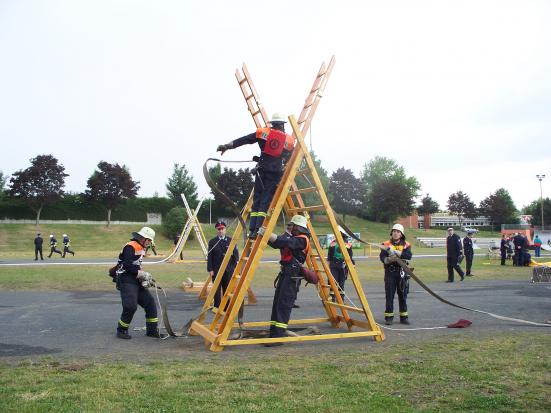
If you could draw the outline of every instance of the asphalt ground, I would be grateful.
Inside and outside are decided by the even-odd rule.
[[[495,319],[489,316],[451,307],[438,301],[412,282],[408,302],[411,325],[405,326],[395,323],[390,330],[385,326],[386,341],[378,343],[371,338],[359,338],[296,343],[288,343],[281,347],[267,349],[258,345],[229,347],[219,354],[210,352],[200,337],[172,338],[162,340],[146,337],[143,330],[132,331],[145,325],[144,311],[139,307],[130,328],[133,337],[130,341],[115,338],[115,329],[121,310],[120,299],[117,291],[105,292],[92,291],[64,292],[0,292],[0,358],[5,361],[42,357],[99,359],[103,361],[137,359],[179,359],[185,357],[224,357],[228,355],[245,356],[270,352],[277,354],[308,354],[317,350],[336,351],[357,350],[368,351],[388,343],[408,343],[426,340],[445,335],[467,335],[476,336],[496,333],[539,332],[551,333],[551,328],[533,326]],[[449,284],[437,281],[429,286],[445,298],[455,303],[505,316],[540,322],[551,319],[551,283],[532,284],[526,281],[477,281],[475,277]],[[167,291],[169,297],[168,304],[170,320],[173,328],[180,328],[188,321],[199,314],[202,304],[195,293],[185,293],[179,290]],[[302,286],[296,303],[301,307],[293,310],[292,319],[324,317],[325,313],[313,286]],[[255,289],[258,305],[245,307],[245,321],[269,320],[274,290],[270,288]],[[377,323],[383,323],[384,301],[384,287],[382,283],[371,283],[363,287]],[[473,324],[465,329],[438,328],[455,322],[459,319],[469,319]],[[322,332],[338,332],[328,325],[320,324]],[[357,297],[351,294],[350,299],[358,304]],[[395,313],[399,309],[395,298]],[[361,316],[353,312],[354,317]]]

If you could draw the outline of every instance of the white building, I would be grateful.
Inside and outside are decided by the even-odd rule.
[[[435,227],[457,227],[461,226],[466,227],[475,227],[490,226],[492,221],[487,217],[481,216],[473,218],[469,218],[463,217],[460,222],[458,216],[445,213],[436,213],[431,215],[430,220],[430,226]]]

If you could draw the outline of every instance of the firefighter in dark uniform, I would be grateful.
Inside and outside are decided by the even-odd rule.
[[[207,265],[207,269],[214,283],[220,267],[229,247],[232,238],[226,235],[226,223],[222,221],[218,221],[215,225],[217,232],[217,236],[210,240],[208,244]],[[218,288],[214,297],[214,307],[219,308],[222,297],[229,284],[234,270],[239,260],[238,250],[236,246],[231,253],[232,255],[229,261]]]
[[[333,276],[339,287],[341,297],[344,301],[345,282],[348,276],[349,271],[344,260],[343,252],[341,250],[336,240],[333,240],[330,244],[327,258],[332,276]],[[345,242],[346,248],[352,262],[355,265],[353,258],[352,244],[349,242],[349,238],[345,231],[340,226],[339,229]],[[331,292],[332,302],[336,301],[333,290]]]
[[[454,234],[454,229],[450,227],[447,231],[448,235],[446,240],[447,258],[447,263],[448,279],[449,280],[445,281],[449,283],[454,282],[454,270],[458,272],[462,282],[464,279],[464,273],[462,269],[459,264],[462,258],[462,245],[460,237],[456,234]]]
[[[473,231],[468,231],[466,236],[463,240],[463,249],[465,257],[466,263],[466,269],[465,276],[472,276],[475,275],[471,273],[471,271],[474,255],[474,251],[472,237]]]
[[[514,250],[514,254],[513,261],[514,265],[522,267],[523,265],[524,267],[524,251],[525,239],[520,233],[516,233],[514,237],[513,238]]]
[[[289,158],[294,146],[294,137],[285,133],[285,127],[286,119],[281,115],[276,113],[272,117],[269,128],[259,128],[255,132],[232,141],[227,144],[218,146],[217,150],[223,154],[226,150],[233,149],[248,144],[258,143],[260,147],[261,152],[256,169],[254,188],[253,202],[251,210],[249,228],[249,237],[254,239],[266,216],[266,212],[268,208],[282,175],[283,169],[283,163]]]
[[[150,274],[142,270],[141,266],[145,253],[146,248],[154,239],[155,235],[155,231],[148,227],[143,227],[140,231],[132,233],[132,238],[124,247],[122,251],[119,255],[117,277],[117,287],[120,291],[123,310],[117,325],[117,337],[123,339],[130,339],[131,337],[128,333],[128,329],[139,304],[145,310],[146,324],[146,335],[151,337],[162,338],[167,336],[159,332],[158,324],[157,307],[154,298],[147,288],[153,285],[153,281]]]
[[[501,264],[501,265],[505,265],[505,262],[507,258],[507,254],[509,247],[509,241],[505,234],[503,234],[502,237],[500,244]]]
[[[38,260],[38,254],[40,254],[40,259],[43,260],[43,252],[42,248],[43,242],[43,238],[42,238],[40,233],[37,233],[37,235],[35,239],[34,238],[35,252],[35,260]]]
[[[51,257],[54,252],[60,255],[61,257],[62,253],[61,251],[57,249],[57,240],[53,234],[50,234],[50,239],[49,243],[50,247],[50,253],[48,256],[48,258],[52,258]]]
[[[287,337],[287,332],[288,324],[293,306],[297,296],[299,282],[302,277],[301,272],[301,268],[305,261],[310,247],[309,232],[307,228],[307,218],[301,215],[294,215],[290,222],[293,226],[291,236],[271,234],[268,243],[272,248],[281,250],[281,268],[276,280],[276,289],[273,301],[270,325],[270,337]],[[281,343],[271,343],[264,345],[269,347],[283,344]],[[261,227],[259,231],[260,236],[264,234],[264,227]]]
[[[65,258],[65,257],[67,253],[71,253],[74,257],[75,254],[74,251],[70,250],[70,240],[67,234],[63,234],[63,242],[64,248],[62,257]]]
[[[286,225],[286,229],[284,233],[280,236],[287,238],[292,237],[292,230],[294,225],[293,223],[289,221]],[[301,279],[297,279],[297,295],[300,288],[301,283]],[[292,308],[300,308],[300,306],[295,303]],[[283,254],[283,250],[280,250],[281,254]]]
[[[380,259],[383,263],[385,272],[384,278],[386,303],[384,316],[386,325],[392,325],[394,317],[394,298],[396,291],[398,295],[400,323],[405,324],[409,324],[407,302],[407,295],[409,291],[409,285],[408,276],[398,264],[389,260],[390,257],[395,256],[404,260],[408,260],[412,258],[411,245],[405,241],[404,227],[400,224],[395,224],[390,233],[390,239],[382,244],[385,249],[381,249],[380,255]]]

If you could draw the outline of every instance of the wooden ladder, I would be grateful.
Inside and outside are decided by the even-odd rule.
[[[202,335],[212,351],[221,351],[224,346],[278,342],[315,340],[367,336],[373,336],[377,341],[384,340],[384,335],[374,320],[357,274],[346,249],[331,207],[323,188],[310,153],[307,148],[303,138],[310,125],[335,62],[334,56],[327,67],[322,64],[303,106],[298,123],[292,115],[289,119],[296,141],[296,146],[274,195],[263,224],[265,235],[246,242],[239,261],[232,275],[230,282],[212,321],[208,325],[204,323],[206,310],[214,298],[215,284],[206,300],[200,317],[192,323],[191,332]],[[301,324],[321,322],[328,322],[334,327],[338,327],[342,321],[347,325],[348,332],[309,336],[270,338],[229,339],[230,331],[236,327],[256,327],[269,325],[270,321],[250,322],[235,322],[242,306],[245,294],[249,289],[258,265],[263,255],[270,234],[274,231],[278,218],[282,211],[291,216],[301,214],[309,218],[309,211],[325,211],[349,270],[349,275],[362,307],[350,306],[344,303],[338,290],[338,286],[330,271],[311,221],[308,219],[308,228],[312,237],[312,247],[306,259],[307,266],[318,273],[320,281],[317,286],[319,295],[327,317],[302,320],[290,320],[289,324]],[[269,123],[245,64],[241,73],[237,71],[236,76],[256,126],[264,127]],[[242,233],[243,228],[239,225],[234,233],[228,251],[232,251]],[[247,220],[252,203],[252,193],[242,211],[242,219]],[[314,205],[306,205],[303,194],[312,194],[311,198],[316,198]],[[231,254],[224,256],[220,271],[225,270]],[[350,317],[351,312],[361,313],[365,319],[361,320]],[[336,303],[330,300],[330,291],[335,295]],[[364,330],[353,332],[352,328],[356,326]],[[306,183],[308,186],[300,186],[296,183]]]

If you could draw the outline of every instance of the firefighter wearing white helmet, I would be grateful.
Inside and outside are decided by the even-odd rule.
[[[121,299],[123,310],[117,325],[117,337],[123,339],[130,339],[131,337],[128,333],[128,329],[139,304],[144,309],[146,321],[146,335],[151,337],[162,338],[167,336],[160,333],[158,326],[157,306],[153,297],[147,288],[153,285],[154,281],[149,273],[142,270],[142,262],[145,255],[146,249],[154,241],[155,235],[155,231],[148,227],[143,227],[138,231],[132,233],[132,239],[124,246],[122,251],[119,255],[117,275],[116,279],[117,287],[120,291]]]
[[[232,141],[224,145],[218,145],[217,150],[223,155],[225,151],[249,144],[253,144],[257,143],[261,149],[261,153],[259,157],[255,156],[253,160],[258,161],[257,165],[253,170],[255,178],[253,201],[250,217],[249,230],[249,237],[254,239],[266,216],[266,212],[274,194],[282,175],[284,165],[289,158],[294,148],[295,142],[294,137],[285,133],[285,125],[286,121],[285,116],[279,113],[274,113],[271,120],[270,127],[260,128],[254,132]]]
[[[48,258],[51,258],[53,254],[54,253],[58,254],[61,256],[62,256],[62,252],[61,251],[57,249],[57,240],[54,235],[55,234],[50,234],[49,239],[50,251],[50,255],[49,253]]]
[[[345,282],[348,276],[349,271],[344,258],[344,253],[341,249],[336,239],[335,239],[329,244],[327,259],[328,260],[331,273],[338,285],[341,298],[344,301]],[[344,241],[346,250],[354,266],[355,262],[353,258],[353,254],[352,245],[349,241],[349,237],[345,230],[339,225],[338,229]],[[333,291],[330,294],[333,302],[337,301]]]
[[[74,257],[75,253],[70,248],[70,239],[68,235],[67,234],[63,234],[63,244],[64,246],[62,258],[63,257],[64,259],[67,253],[71,253]]]
[[[386,301],[385,310],[385,324],[391,325],[394,318],[394,297],[397,291],[398,296],[400,323],[405,324],[410,324],[407,303],[407,296],[409,289],[409,277],[397,263],[391,257],[397,257],[404,260],[408,260],[412,258],[411,245],[406,241],[403,224],[394,224],[390,233],[390,239],[384,242],[380,255],[380,259],[384,266],[385,297]]]
[[[310,234],[308,228],[307,218],[297,214],[288,223],[293,224],[291,230],[291,236],[285,234],[278,236],[275,234],[270,234],[268,244],[275,249],[280,249],[281,258],[280,263],[280,271],[274,283],[276,289],[273,301],[270,325],[270,337],[287,337],[287,332],[288,324],[293,306],[297,297],[298,290],[302,277],[301,272],[301,268],[305,261],[310,247]],[[262,226],[259,230],[259,235],[264,236],[265,228]],[[283,344],[281,343],[265,344],[269,347]]]

